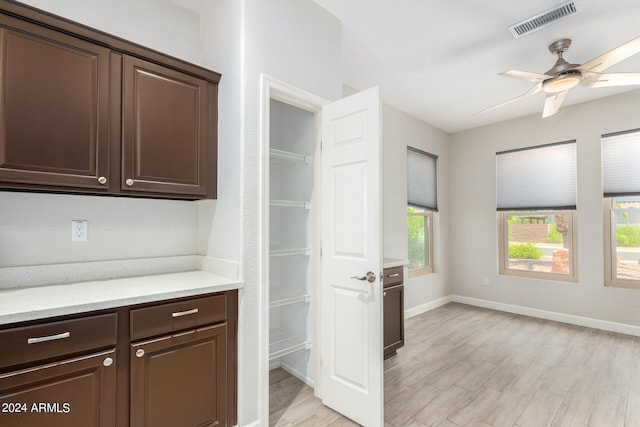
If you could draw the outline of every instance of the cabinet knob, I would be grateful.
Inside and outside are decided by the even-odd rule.
[[[103,185],[107,183],[107,178],[103,176],[100,176],[98,179],[99,184],[102,184]]]
[[[145,353],[143,349],[138,349],[135,354],[137,355],[135,356],[139,358],[143,357]]]
[[[113,363],[113,359],[110,357],[108,357],[104,359],[103,364],[106,367],[108,367],[112,365]]]
[[[134,183],[133,179],[130,178],[125,181],[125,182],[127,186],[132,186]]]
[[[387,291],[383,292],[383,296],[386,296],[386,292]]]

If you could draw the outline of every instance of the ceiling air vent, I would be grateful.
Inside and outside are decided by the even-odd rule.
[[[570,1],[561,4],[549,10],[543,12],[516,24],[509,27],[509,29],[513,36],[517,39],[542,28],[556,21],[573,15],[581,12],[582,8],[580,4],[576,1]]]

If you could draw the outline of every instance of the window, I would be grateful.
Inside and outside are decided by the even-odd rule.
[[[433,272],[433,249],[432,232],[433,212],[422,208],[408,207],[408,241],[409,267],[409,276],[412,277]]]
[[[640,162],[640,130],[636,130],[602,136],[604,205],[605,231],[605,285],[612,286],[640,289],[640,170],[637,166]]]
[[[409,277],[415,277],[433,272],[433,212],[437,210],[437,156],[409,147],[407,153],[407,201],[408,229]]]
[[[565,142],[497,153],[497,207],[499,219],[499,273],[503,274],[564,281],[577,281],[575,232],[576,186],[576,141]]]

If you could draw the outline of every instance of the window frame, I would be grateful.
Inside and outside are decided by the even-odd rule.
[[[639,154],[638,150],[640,142],[640,128],[628,130],[601,135],[601,141],[603,172],[603,237],[604,259],[604,286],[631,289],[640,289],[640,279],[634,279],[618,278],[617,245],[617,229],[614,210],[616,209],[615,201],[617,197],[640,196],[640,189],[637,184],[639,176],[636,165]],[[633,149],[626,144],[633,144]]]
[[[617,277],[617,262],[614,263],[614,259],[617,255],[616,246],[616,234],[613,228],[616,222],[612,221],[615,207],[614,204],[615,197],[605,197],[603,200],[603,211],[604,259],[604,268],[605,276],[604,278],[605,286],[611,287],[640,290],[640,279],[636,280],[628,279],[621,279]]]
[[[423,216],[427,222],[426,230],[428,230],[428,235],[425,239],[425,246],[428,250],[428,265],[424,267],[414,268],[412,269],[410,265],[408,267],[408,277],[413,278],[434,273],[433,235],[434,225],[433,227],[434,211],[421,207],[407,205],[407,208],[411,208],[422,209],[418,212],[407,212],[407,218],[411,216]],[[408,226],[407,231],[408,233]],[[407,246],[408,248],[408,241]]]
[[[508,218],[511,215],[525,214],[528,210],[520,210],[498,211],[498,236],[499,267],[498,272],[500,275],[521,277],[545,280],[575,283],[578,283],[577,228],[577,214],[576,210],[557,209],[545,209],[538,212],[542,214],[548,214],[567,213],[569,222],[568,238],[569,244],[569,274],[565,274],[546,272],[540,272],[512,269],[508,267],[509,263]]]

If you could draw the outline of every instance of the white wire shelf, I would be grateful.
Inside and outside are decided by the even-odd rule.
[[[284,163],[295,162],[303,162],[306,164],[310,164],[310,157],[302,154],[295,153],[282,150],[271,148],[269,153],[272,160],[280,161]]]
[[[291,293],[273,293],[271,296],[269,306],[270,308],[274,308],[286,306],[294,304],[303,303],[309,303],[311,300],[311,295],[307,294]]]
[[[303,208],[307,210],[311,209],[310,208],[310,204],[311,203],[302,201],[280,200],[270,200],[270,206],[277,207]]]
[[[296,249],[288,249],[270,250],[270,256],[274,257],[293,256],[300,255],[311,256],[311,248],[298,248]]]
[[[289,335],[284,331],[277,330],[272,332],[270,335],[269,356],[269,361],[303,350],[309,350],[312,345],[312,341],[309,339],[300,338]]]

